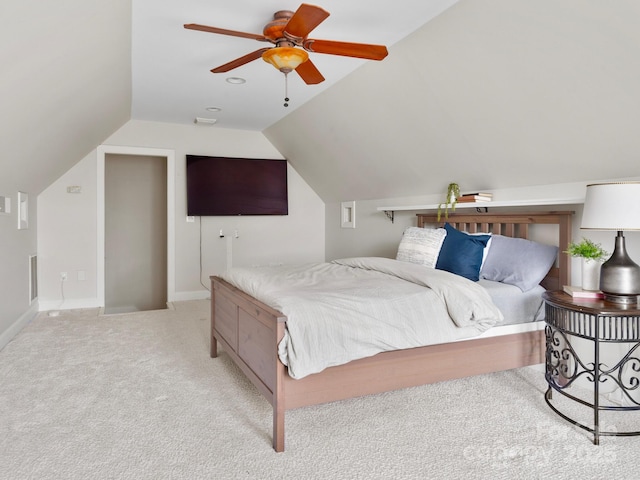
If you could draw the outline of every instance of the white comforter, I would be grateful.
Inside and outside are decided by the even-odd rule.
[[[474,282],[447,272],[385,258],[364,257],[336,260],[332,262],[290,266],[247,268],[234,268],[222,275],[224,279],[261,301],[283,313],[287,318],[285,336],[279,346],[279,356],[293,378],[301,378],[329,367],[386,351],[443,343],[479,335],[502,320],[502,315],[483,288]]]

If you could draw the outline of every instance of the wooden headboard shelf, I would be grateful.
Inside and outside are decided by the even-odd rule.
[[[558,211],[556,212],[542,212],[507,214],[476,213],[472,214],[450,214],[447,219],[442,216],[439,221],[437,214],[417,214],[418,226],[422,228],[428,226],[442,226],[447,223],[459,230],[465,231],[469,233],[490,233],[519,238],[529,239],[529,226],[537,224],[548,224],[559,225],[557,245],[559,249],[557,265],[553,267],[541,284],[548,290],[561,289],[563,285],[568,285],[570,281],[570,265],[569,256],[565,252],[571,239],[571,226],[573,211]]]

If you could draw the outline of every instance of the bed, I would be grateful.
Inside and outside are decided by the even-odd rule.
[[[278,346],[284,337],[287,319],[285,315],[218,276],[211,276],[211,357],[217,357],[219,344],[253,384],[271,404],[273,409],[273,447],[278,453],[285,450],[285,412],[291,409],[452,379],[498,371],[542,363],[544,358],[544,334],[542,322],[531,322],[521,325],[506,325],[493,327],[477,337],[451,342],[384,352],[331,367],[299,379],[292,378],[278,355]],[[446,221],[450,227],[472,234],[487,232],[499,237],[529,239],[531,225],[541,224],[556,225],[558,251],[563,253],[571,238],[571,212],[537,212],[533,213],[501,214],[483,213],[450,215]],[[554,290],[569,282],[570,266],[568,255],[560,252],[554,264],[540,283],[545,289]],[[417,227],[442,227],[446,220],[437,221],[436,215],[418,214]]]

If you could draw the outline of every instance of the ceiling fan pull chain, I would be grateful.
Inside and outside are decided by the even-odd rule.
[[[284,107],[288,107],[289,98],[288,95],[288,73],[286,72],[284,73],[285,79],[285,96],[284,101],[285,99]]]

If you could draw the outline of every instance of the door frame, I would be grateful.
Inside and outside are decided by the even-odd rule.
[[[101,145],[97,149],[97,211],[96,215],[97,223],[97,287],[97,299],[99,307],[105,307],[105,176],[105,166],[106,156],[110,154],[123,155],[157,156],[166,158],[167,184],[167,295],[167,302],[175,301],[175,151],[168,149],[123,146]]]

